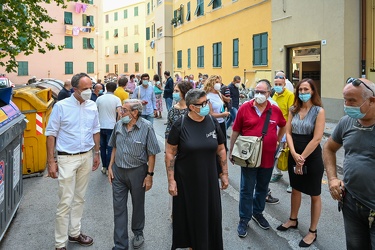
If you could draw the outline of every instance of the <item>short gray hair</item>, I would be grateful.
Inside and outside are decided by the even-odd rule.
[[[196,104],[199,99],[205,96],[206,96],[206,92],[200,89],[192,89],[188,91],[185,96],[185,101],[188,108],[192,104]]]
[[[362,97],[365,99],[367,99],[373,96],[374,96],[372,92],[364,86],[362,88]],[[369,88],[374,92],[375,92],[375,84],[371,82],[367,83],[366,83]]]
[[[122,103],[126,104],[130,104],[132,112],[134,110],[138,110],[138,117],[140,117],[143,109],[143,106],[140,100],[136,99],[127,99]]]

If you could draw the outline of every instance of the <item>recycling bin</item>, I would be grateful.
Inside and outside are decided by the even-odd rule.
[[[51,113],[54,102],[52,95],[51,89],[48,88],[44,89],[37,88],[34,86],[27,86],[25,87],[13,89],[13,96],[12,100],[26,117],[27,121],[28,121],[24,133],[24,150],[23,173],[24,175],[37,173],[41,173],[46,169],[47,159],[46,142],[45,129],[48,123],[48,120]]]
[[[0,110],[0,242],[16,213],[20,204],[23,194],[22,163],[22,148],[23,133],[26,126],[25,117],[11,100],[7,105],[4,101],[3,89],[0,89],[0,97],[1,101]]]

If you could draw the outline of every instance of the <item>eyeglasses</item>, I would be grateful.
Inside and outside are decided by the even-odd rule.
[[[125,108],[121,108],[121,113],[123,113],[123,114],[128,112],[129,110]]]
[[[263,94],[263,95],[267,93],[268,91],[257,90],[253,91],[256,93],[254,94]]]
[[[194,104],[192,105],[200,107],[204,107],[211,102],[210,101],[208,98],[207,100],[200,104]]]
[[[375,96],[375,94],[373,90],[365,83],[361,80],[357,78],[355,78],[349,77],[346,82],[348,84],[353,83],[351,84],[358,87],[361,83],[374,94],[372,95]]]
[[[284,79],[284,76],[275,76],[274,79]]]

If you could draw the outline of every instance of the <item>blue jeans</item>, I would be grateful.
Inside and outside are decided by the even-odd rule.
[[[108,169],[108,167],[110,160],[112,151],[112,147],[108,145],[109,141],[110,138],[113,130],[111,129],[100,129],[100,151],[102,164],[104,168]]]
[[[370,230],[368,220],[370,209],[366,207],[357,200],[347,191],[343,202],[343,213],[344,223],[346,238],[346,245],[348,250],[359,249],[367,250],[375,249],[375,221]]]
[[[227,118],[226,123],[226,128],[229,128],[234,121],[236,117],[238,110],[238,109],[233,107],[228,111],[230,112],[230,116]]]
[[[173,100],[172,98],[165,98],[165,100],[167,111],[169,111],[170,110],[172,106]]]
[[[247,222],[251,220],[253,214],[261,214],[265,207],[265,202],[266,196],[268,192],[268,187],[272,173],[273,168],[251,168],[241,167],[241,175],[240,192],[239,211],[240,219],[246,220]]]
[[[149,114],[151,115],[141,115],[141,117],[149,121],[153,124],[154,116],[154,114]]]

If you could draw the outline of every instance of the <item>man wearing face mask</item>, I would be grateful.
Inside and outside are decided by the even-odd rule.
[[[284,73],[280,71],[276,73],[274,81],[275,86],[274,87],[275,93],[272,98],[275,101],[282,112],[285,119],[286,120],[288,120],[288,116],[290,107],[293,105],[294,101],[294,93],[290,91],[290,90],[286,88],[286,78]],[[271,179],[271,182],[276,182],[280,180],[283,175],[281,171],[276,166],[274,169],[274,173]],[[290,185],[289,185],[287,189],[287,192],[291,193],[292,189]],[[285,137],[282,141],[283,145],[280,145],[280,149],[282,149],[284,144],[286,140],[285,141]]]
[[[163,97],[165,100],[167,111],[168,111],[171,109],[173,101],[173,97],[172,97],[174,86],[173,78],[170,76],[170,72],[169,71],[165,71],[164,74],[166,81],[164,89]]]
[[[346,245],[347,249],[375,249],[375,225],[371,222],[374,218],[375,204],[375,184],[374,180],[375,172],[375,156],[374,152],[375,148],[375,84],[364,78],[349,78],[343,91],[344,101],[344,110],[347,115],[341,118],[328,141],[324,144],[323,158],[329,184],[329,188],[332,198],[340,202],[339,205],[342,210],[346,237]],[[345,152],[343,180],[338,179],[337,174],[336,157],[336,153],[343,145]]]
[[[143,73],[141,77],[141,85],[137,86],[134,91],[132,95],[132,99],[136,99],[140,100],[143,106],[143,111],[142,109],[141,117],[153,123],[154,118],[157,114],[156,99],[154,89],[152,85],[149,80],[149,76],[147,73]]]
[[[129,249],[128,224],[128,212],[127,201],[129,191],[132,197],[132,210],[131,229],[135,236],[132,241],[133,249],[138,249],[143,245],[144,241],[143,231],[145,223],[145,192],[151,189],[153,183],[153,179],[156,154],[161,152],[152,124],[148,121],[140,117],[143,110],[143,105],[139,100],[133,99],[125,100],[122,109],[122,119],[116,123],[108,145],[113,147],[109,169],[108,180],[112,184],[113,196],[114,224],[114,250]]]
[[[95,84],[94,87],[94,91],[93,91],[90,99],[95,102],[96,102],[97,98],[102,95],[103,95],[103,88],[101,84]]]
[[[71,83],[75,91],[70,97],[56,103],[53,107],[45,133],[47,137],[47,150],[48,176],[55,179],[58,178],[59,200],[57,207],[55,226],[55,248],[61,250],[66,250],[66,241],[74,242],[85,246],[93,245],[93,238],[83,234],[81,230],[81,221],[85,199],[85,194],[88,184],[89,176],[91,171],[95,171],[98,167],[100,162],[100,153],[99,149],[100,141],[100,127],[96,103],[90,100],[92,82],[89,76],[85,73],[81,73],[76,75],[71,79]],[[57,152],[57,162],[55,159],[55,149]]]
[[[239,89],[241,81],[241,80],[240,76],[236,76],[232,79],[234,80],[228,85],[229,92],[230,90],[231,106],[232,106],[230,110],[229,109],[230,115],[228,119],[227,118],[226,124],[227,130],[231,125],[232,123],[235,119],[238,111],[239,105],[239,100],[240,96]]]
[[[271,88],[264,80],[257,83],[255,90],[255,98],[243,104],[239,109],[233,125],[233,130],[230,141],[229,159],[233,164],[232,153],[233,147],[237,138],[239,135],[248,136],[261,136],[264,124],[266,121],[267,113],[271,112],[267,132],[263,140],[262,157],[260,167],[256,168],[251,168],[241,167],[240,201],[239,204],[239,214],[240,220],[238,225],[237,232],[239,237],[246,237],[248,224],[252,218],[261,228],[265,230],[270,228],[268,221],[263,217],[262,213],[265,207],[265,199],[268,192],[268,186],[271,178],[277,144],[285,133],[285,126],[286,122],[280,109],[276,106],[271,104],[267,99],[270,94]]]

